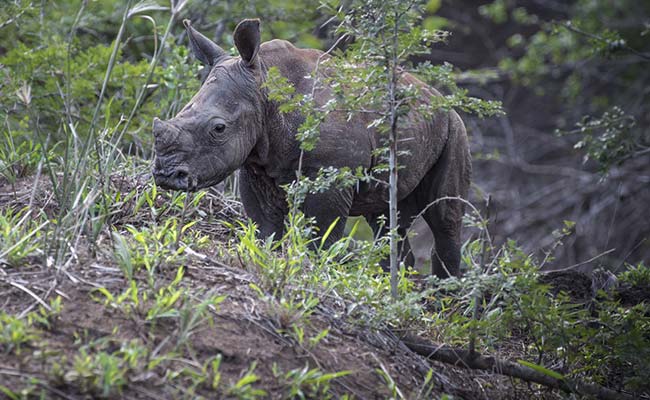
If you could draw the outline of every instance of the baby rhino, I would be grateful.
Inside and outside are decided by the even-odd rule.
[[[314,83],[312,77],[318,63],[326,59],[321,51],[297,48],[287,41],[277,40],[261,43],[260,20],[248,19],[240,22],[234,32],[234,42],[240,56],[233,57],[193,28],[188,20],[184,21],[193,53],[210,71],[198,92],[176,116],[168,121],[154,120],[153,129],[156,155],[153,172],[156,183],[163,188],[192,191],[217,184],[239,169],[241,198],[246,212],[258,226],[262,236],[280,236],[288,210],[285,193],[281,186],[295,179],[300,157],[296,133],[305,118],[299,113],[279,113],[277,104],[269,100],[264,85],[269,68],[276,67],[295,89],[296,93],[311,93]],[[426,207],[441,197],[466,197],[470,180],[471,164],[465,127],[457,112],[438,112],[432,117],[424,117],[413,111],[402,119],[399,148],[403,155],[399,157],[398,200],[400,234],[404,235],[415,216],[421,213],[434,235],[433,273],[441,277],[459,274],[461,219],[465,208],[459,200],[444,200]],[[314,150],[303,155],[302,172],[313,177],[321,167],[362,167],[369,170],[382,161],[373,152],[384,143],[377,131],[368,127],[377,115],[361,113],[349,121],[345,112],[331,112],[321,126],[319,140]],[[373,228],[377,229],[379,217],[388,211],[388,190],[385,184],[372,182],[344,189],[334,189],[306,196],[302,210],[307,216],[314,217],[322,233],[337,219],[341,218],[327,239],[330,243],[341,238],[347,216],[364,216]],[[411,75],[405,74],[401,84],[418,86],[422,103],[440,94]],[[315,92],[316,103],[325,104],[332,96],[327,87]],[[406,264],[413,265],[413,257],[405,242]],[[379,175],[378,180],[388,181],[387,176]]]

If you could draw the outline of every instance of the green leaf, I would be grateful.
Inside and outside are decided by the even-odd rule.
[[[425,18],[423,22],[423,26],[428,30],[433,31],[445,28],[448,24],[449,22],[447,18],[436,16],[431,16],[426,18]]]
[[[0,385],[0,392],[4,393],[7,396],[11,399],[14,400],[18,400],[19,398],[19,397],[16,393],[12,391],[8,388],[2,385]]]
[[[130,9],[128,13],[128,18],[141,13],[152,11],[165,11],[169,9],[168,7],[159,5],[156,1],[152,0],[142,0],[137,4]]]
[[[97,287],[99,288],[94,289],[99,292],[105,296],[106,300],[110,302],[114,302],[115,299],[113,295],[104,287]]]
[[[249,373],[242,378],[236,383],[235,387],[237,388],[241,388],[244,386],[257,382],[259,379],[257,375],[253,373]]]
[[[327,239],[333,230],[336,226],[340,218],[338,216],[330,225],[325,233],[322,238],[321,241],[320,249],[322,249]]]
[[[442,1],[440,0],[429,0],[426,5],[425,9],[427,13],[434,14],[440,9]]]
[[[564,380],[565,378],[563,375],[557,372],[536,364],[519,359],[517,362],[522,365],[530,368],[534,370],[543,374],[559,380]]]

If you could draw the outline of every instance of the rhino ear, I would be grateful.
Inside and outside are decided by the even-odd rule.
[[[257,55],[259,51],[261,38],[260,27],[260,19],[245,19],[240,22],[235,29],[233,36],[235,45],[240,53],[242,59],[247,66],[251,67],[255,67],[259,62]]]
[[[210,66],[214,66],[218,61],[220,59],[228,55],[227,53],[211,40],[194,29],[191,25],[191,21],[186,18],[183,22],[189,38],[191,50],[198,60],[205,65]]]

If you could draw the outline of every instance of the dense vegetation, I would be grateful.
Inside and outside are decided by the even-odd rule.
[[[641,262],[650,255],[648,216],[650,139],[649,63],[650,5],[643,2],[582,0],[558,2],[496,0],[483,3],[430,1],[339,2],[314,0],[238,2],[228,1],[43,1],[11,0],[0,5],[0,269],[0,393],[12,399],[39,397],[300,398],[560,397],[564,394],[610,398],[649,398],[650,330],[650,270]],[[403,66],[443,91],[444,97],[424,113],[453,108],[462,111],[474,144],[475,186],[467,207],[462,278],[426,279],[408,266],[393,265],[392,278],[378,264],[390,252],[395,233],[374,236],[361,221],[349,221],[346,237],[327,248],[298,208],[303,195],[330,185],[353,185],[369,176],[369,171],[323,170],[316,180],[300,179],[288,188],[294,207],[282,238],[263,241],[237,201],[237,176],[228,178],[223,188],[195,193],[170,193],[155,187],[149,175],[152,152],[151,120],[173,116],[198,89],[203,72],[188,50],[181,20],[185,18],[228,50],[233,46],[230,33],[240,18],[261,17],[264,39],[284,38],[300,46],[332,51],[339,73],[328,84],[344,81],[356,96],[340,92],[337,100],[352,112],[368,107],[383,110],[376,123],[387,135],[419,94],[398,87],[391,97],[384,90]],[[309,117],[298,133],[305,152],[318,145],[318,126],[328,109],[318,109],[310,98],[297,98],[277,71],[269,71],[268,93],[286,112],[299,110]],[[451,362],[479,369],[484,355],[492,355],[524,372],[511,381],[495,371],[473,372],[436,362],[448,347],[469,354]],[[393,48],[377,40],[388,27],[394,28]]]

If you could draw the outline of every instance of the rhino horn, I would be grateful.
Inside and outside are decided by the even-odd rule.
[[[155,138],[159,138],[163,136],[163,134],[169,130],[166,122],[159,119],[159,118],[155,117],[153,120],[153,133]]]
[[[191,50],[200,62],[210,67],[216,65],[221,58],[229,56],[226,52],[211,40],[193,28],[189,19],[185,19],[183,22],[189,38]]]
[[[161,146],[163,147],[173,145],[177,140],[181,132],[173,125],[167,121],[163,121],[157,118],[154,118],[153,123],[153,133],[155,140],[157,146]]]

